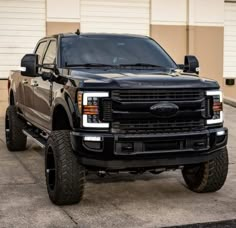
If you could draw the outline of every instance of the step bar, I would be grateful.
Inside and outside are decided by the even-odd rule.
[[[26,136],[30,138],[37,144],[42,148],[44,149],[46,144],[46,138],[44,138],[41,136],[35,133],[30,130],[26,129],[22,130],[22,131]]]

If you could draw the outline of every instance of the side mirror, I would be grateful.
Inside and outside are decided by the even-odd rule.
[[[28,76],[33,77],[37,75],[38,71],[38,55],[34,54],[27,54],[22,58],[21,63],[21,67],[24,67],[25,69],[25,71],[21,71],[21,74],[24,76]]]
[[[189,73],[194,73],[199,74],[199,63],[198,59],[194,56],[190,55],[186,55],[184,61],[184,67],[183,71]]]

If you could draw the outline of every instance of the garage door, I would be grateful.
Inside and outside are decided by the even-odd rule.
[[[150,24],[149,19],[150,15],[149,10],[149,0],[118,0],[114,1],[108,0],[81,0],[81,32],[94,32],[117,33],[129,33],[136,34],[149,35],[149,26]]]
[[[14,0],[0,0],[0,79],[7,78],[9,74],[9,70],[14,69],[19,69],[20,60],[24,54],[32,52],[34,48],[36,43],[39,39],[45,35],[45,0],[20,0],[22,1]]]
[[[230,77],[236,78],[236,2],[234,3],[230,2],[232,3],[225,3],[225,15],[224,42],[224,77],[227,77],[232,78]]]

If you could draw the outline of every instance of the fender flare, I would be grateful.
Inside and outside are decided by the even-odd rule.
[[[75,101],[74,103],[68,94],[67,94],[63,97],[59,97],[55,98],[52,105],[51,118],[51,129],[53,129],[53,119],[54,111],[59,105],[63,107],[67,115],[70,125],[72,129],[78,127],[79,119],[78,115],[78,111],[75,106]]]

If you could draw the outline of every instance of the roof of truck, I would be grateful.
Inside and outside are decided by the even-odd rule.
[[[58,33],[60,34],[56,34],[42,38],[43,39],[50,38],[67,37],[79,36],[84,37],[115,37],[132,38],[145,38],[149,37],[144,35],[130,34],[123,34],[107,33],[82,33],[78,34],[74,33]]]

